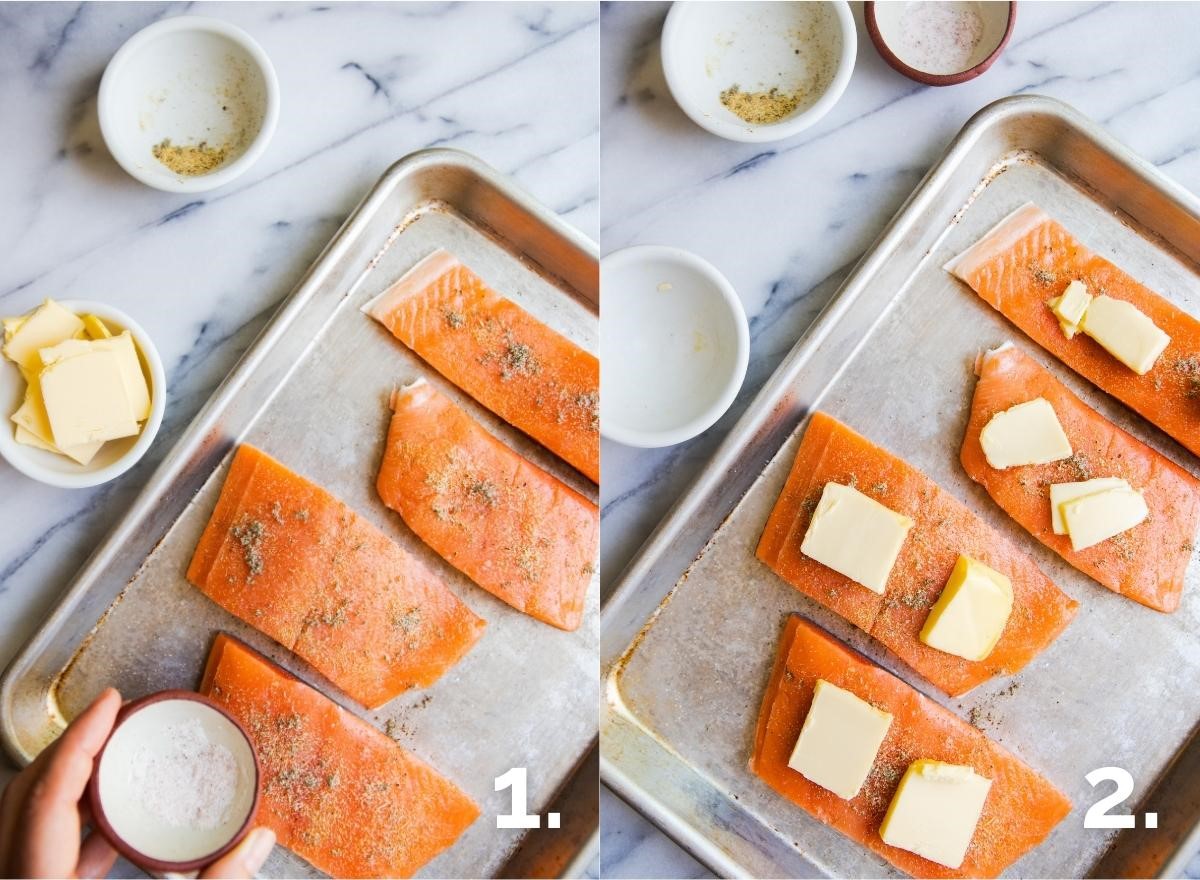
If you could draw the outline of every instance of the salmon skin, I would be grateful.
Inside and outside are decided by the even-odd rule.
[[[1025,204],[945,267],[1046,350],[1105,392],[1129,406],[1195,454],[1200,455],[1200,322],[1086,247],[1067,230],[1035,204]],[[1073,279],[1084,283],[1092,295],[1101,293],[1133,304],[1170,337],[1170,342],[1150,371],[1140,376],[1083,333],[1068,340],[1046,301],[1061,294]]]
[[[408,688],[429,686],[466,654],[481,635],[486,623],[470,611],[431,570],[336,498],[252,446],[242,444],[236,452],[216,506],[197,547],[186,575],[189,581],[226,610],[299,655],[349,695],[369,708],[378,707]]]
[[[956,716],[798,615],[789,615],[758,719],[750,769],[779,793],[821,821],[863,845],[912,877],[996,877],[1025,853],[1037,846],[1072,809],[1067,797],[1043,777]],[[972,767],[975,772],[993,781],[972,840],[960,869],[952,869],[883,842],[878,829],[908,764],[922,758]],[[810,707],[818,678],[849,691],[894,716],[865,784],[855,797],[848,801],[813,783],[787,764]]]
[[[1071,621],[1079,605],[1050,581],[1030,558],[917,469],[875,445],[829,415],[815,411],[810,420],[783,491],[771,513],[757,549],[757,557],[791,585],[872,636],[930,682],[949,695],[958,696],[994,676],[1016,673],[1053,641]],[[801,553],[800,547],[825,484],[832,482],[849,485],[914,522],[889,577],[884,595],[879,595]],[[945,586],[960,554],[966,554],[1011,579],[1014,599],[1010,618],[997,645],[983,661],[971,661],[927,646],[918,638],[929,612]]]
[[[383,734],[230,636],[218,634],[210,654],[199,692],[223,705],[246,727],[260,762],[262,796],[256,821],[276,832],[278,842],[333,878],[409,877],[454,842],[480,815],[479,807],[453,783]]]
[[[1200,481],[1087,406],[1040,364],[1016,347],[1008,345],[984,354],[978,366],[979,377],[960,454],[964,469],[1023,528],[1073,566],[1109,589],[1159,611],[1170,612],[1178,609],[1200,515]],[[1053,534],[1048,486],[1109,476],[1123,478],[1143,494],[1151,515],[1141,524],[1108,540],[1076,553],[1068,536]],[[1052,405],[1074,452],[1071,458],[1047,464],[996,470],[988,464],[979,438],[982,430],[996,413],[1039,396]]]
[[[443,248],[430,254],[364,309],[409,348],[481,404],[538,442],[597,483],[599,479],[599,360],[487,286],[472,270]]]
[[[581,622],[586,594],[595,570],[599,521],[597,506],[552,476],[536,467],[494,437],[463,410],[423,379],[393,393],[393,413],[377,483],[378,492],[386,505],[399,513],[410,528],[444,559],[501,600],[531,616],[565,630],[575,630]]]

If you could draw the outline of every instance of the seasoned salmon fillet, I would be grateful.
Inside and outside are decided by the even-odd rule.
[[[197,547],[187,573],[188,580],[223,608],[299,655],[353,698],[369,707],[378,707],[408,688],[429,686],[465,654],[482,634],[485,622],[470,611],[431,570],[336,498],[252,446],[243,445],[236,451],[216,506]]]
[[[274,830],[279,843],[334,878],[409,877],[454,842],[479,815],[479,807],[453,783],[383,734],[230,636],[219,633],[211,650],[200,690],[230,711],[247,729],[260,762],[262,795],[256,822]]]
[[[789,584],[871,635],[931,683],[950,695],[959,695],[994,676],[1015,673],[1057,638],[1075,614],[1078,605],[1043,574],[1034,561],[919,470],[874,444],[825,413],[813,413],[783,490],[770,515],[756,552],[758,557]],[[803,554],[800,548],[826,483],[848,485],[914,521],[881,596]],[[924,644],[918,637],[931,609],[946,585],[960,554],[965,554],[1011,579],[1013,608],[999,642],[983,661],[971,661]]]
[[[437,553],[483,588],[520,611],[567,631],[580,626],[586,593],[592,579],[598,544],[599,513],[595,505],[553,476],[536,467],[494,437],[472,417],[423,379],[393,393],[393,413],[377,483],[379,495]]]
[[[970,477],[983,486],[997,503],[1028,532],[1076,568],[1109,589],[1159,611],[1170,612],[1178,607],[1200,517],[1200,481],[1087,406],[1051,373],[1018,348],[1007,345],[981,356],[969,421],[961,449],[961,463]],[[1053,533],[1048,486],[1102,477],[1121,477],[1142,494],[1151,513],[1144,522],[1108,540],[1076,552],[1068,536]],[[1071,445],[1073,457],[1050,463],[997,470],[989,465],[980,442],[980,432],[996,413],[1039,397],[1051,403]]]
[[[950,271],[1047,351],[1105,392],[1129,406],[1195,454],[1200,455],[1200,322],[1092,251],[1037,205],[1027,204],[1015,211],[946,267]],[[1134,305],[1171,338],[1169,344],[1146,375],[1139,375],[1082,332],[1068,339],[1046,301],[1062,294],[1072,280],[1082,281],[1092,295],[1101,293]]]
[[[599,479],[599,360],[498,293],[447,250],[440,249],[430,254],[367,306],[365,311],[388,329],[393,335],[475,400],[547,448],[597,483]]]
[[[968,724],[803,618],[788,616],[777,659],[760,708],[750,768],[772,788],[816,818],[863,845],[914,878],[995,877],[1024,854],[1039,844],[1071,810],[1071,802],[1054,785]],[[993,783],[961,868],[952,869],[883,842],[878,830],[908,764],[922,758],[968,766]],[[847,801],[812,782],[787,765],[812,701],[818,678],[850,692],[894,717],[865,782],[856,796]]]

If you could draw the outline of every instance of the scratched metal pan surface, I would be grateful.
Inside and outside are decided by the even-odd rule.
[[[1001,100],[973,117],[847,280],[839,294],[781,365],[701,475],[633,560],[602,614],[602,772],[604,780],[716,872],[725,876],[896,876],[888,864],[784,800],[748,770],[754,724],[786,614],[798,611],[979,727],[1067,792],[1076,807],[1043,844],[1009,869],[1017,877],[1145,876],[1178,873],[1195,844],[1200,812],[1200,742],[1192,743],[1200,718],[1200,579],[1193,559],[1181,609],[1166,616],[1117,596],[1070,568],[1020,529],[964,473],[957,459],[974,387],[972,362],[979,351],[1012,339],[1106,416],[1195,473],[1200,463],[1177,444],[1056,362],[940,267],[1020,203],[1037,201],[1093,247],[1195,315],[1200,313],[1200,203],[1068,106],[1034,95]],[[881,647],[780,580],[753,556],[765,521],[782,487],[809,413],[823,409],[918,467],[1022,547],[1082,607],[1076,619],[1056,642],[1017,676],[986,683],[961,699],[946,699]],[[1157,811],[1158,830],[1084,831],[1084,812],[1111,788],[1092,789],[1083,777],[1094,768],[1116,764],[1129,770],[1137,784],[1132,797],[1115,811]]]
[[[564,841],[586,852],[596,832],[595,788],[569,784],[577,772],[595,774],[598,626],[598,580],[592,584],[580,630],[568,634],[519,613],[477,587],[436,557],[379,499],[373,487],[390,415],[386,401],[392,387],[425,375],[513,448],[595,500],[597,487],[459,392],[359,310],[361,306],[436,247],[448,247],[499,290],[587,349],[597,350],[599,300],[596,246],[480,161],[455,150],[415,153],[392,166],[358,207],[70,586],[58,608],[8,669],[0,687],[3,744],[14,759],[28,762],[104,685],[115,684],[128,699],[163,688],[196,687],[214,634],[229,631],[400,741],[466,790],[483,807],[483,815],[452,848],[427,865],[421,876],[452,877],[503,875],[511,864],[524,875],[554,874],[572,860]],[[223,611],[186,582],[184,572],[218,495],[232,451],[239,442],[252,442],[339,497],[441,573],[454,592],[489,623],[483,637],[466,657],[430,688],[408,692],[377,711],[365,711],[298,658]],[[494,817],[509,810],[509,791],[494,792],[493,779],[515,765],[529,768],[529,812],[561,811],[562,831],[497,830]],[[312,867],[278,847],[263,876],[313,876]]]

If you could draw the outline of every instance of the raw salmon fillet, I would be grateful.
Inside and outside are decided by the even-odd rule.
[[[757,550],[758,557],[788,583],[871,635],[934,685],[950,695],[960,695],[993,676],[1018,672],[1062,632],[1074,615],[1079,604],[1060,591],[1025,554],[920,471],[873,444],[827,414],[813,413],[785,486],[769,518]],[[914,521],[881,596],[801,553],[800,547],[823,489],[828,481],[850,486]],[[997,645],[984,661],[970,661],[925,645],[918,637],[931,608],[941,594],[960,554],[966,554],[1012,579],[1014,602],[1009,621]]]
[[[492,290],[471,270],[445,249],[430,254],[366,307],[367,312],[456,386],[598,483],[599,475],[599,359],[527,313],[523,308]]]
[[[463,410],[422,379],[392,394],[393,414],[377,482],[378,494],[430,547],[483,588],[520,611],[567,631],[580,626],[586,594],[595,570],[599,520],[596,506],[553,476],[537,468],[494,437]]]
[[[1111,590],[1159,611],[1172,612],[1178,607],[1200,517],[1200,480],[1110,422],[1084,403],[1036,361],[1014,346],[1003,346],[981,357],[970,418],[961,449],[961,460],[965,469],[1019,525],[1073,566]],[[1081,551],[1073,551],[1070,537],[1052,533],[1049,485],[1111,476],[1123,478],[1143,494],[1151,515],[1135,528]],[[1071,458],[1053,463],[995,470],[988,464],[980,442],[980,433],[995,413],[1041,396],[1052,405],[1075,454]]]
[[[274,830],[280,843],[332,877],[408,877],[453,843],[480,814],[478,806],[455,785],[392,740],[230,636],[219,633],[211,651],[200,690],[230,711],[247,729],[260,762],[262,793],[257,822]]]
[[[787,621],[779,652],[760,710],[750,766],[768,785],[824,823],[865,846],[913,877],[996,877],[1021,856],[1039,844],[1071,810],[1070,801],[1055,786],[971,726],[803,618],[792,614]],[[912,761],[924,758],[968,766],[993,782],[972,840],[960,869],[952,869],[883,842],[878,830],[905,770]],[[870,773],[860,792],[848,802],[786,766],[812,701],[817,678],[846,689],[894,717]]]
[[[1083,244],[1038,206],[1027,203],[996,226],[981,240],[949,264],[946,268],[1039,344],[1093,384],[1132,408],[1195,454],[1200,455],[1200,322],[1140,283]],[[1139,376],[1082,332],[1068,340],[1046,301],[1061,294],[1073,279],[1083,282],[1092,294],[1102,293],[1133,304],[1172,338],[1150,372]]]
[[[406,689],[430,685],[472,648],[486,623],[470,611],[432,571],[336,498],[252,446],[242,445],[236,452],[216,506],[197,547],[187,573],[188,580],[223,608],[299,655],[353,698],[369,707],[378,707]]]

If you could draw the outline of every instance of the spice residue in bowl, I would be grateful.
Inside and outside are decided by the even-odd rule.
[[[895,43],[889,47],[903,62],[916,69],[930,74],[949,75],[968,70],[983,59],[977,55],[985,28],[978,2],[957,2],[946,0],[946,2],[905,2],[900,13]]]
[[[205,140],[193,145],[174,145],[168,137],[154,146],[152,152],[156,159],[173,172],[185,176],[197,176],[209,173],[222,165],[229,154],[229,148],[226,144],[218,147],[210,146]]]
[[[841,49],[841,41],[835,13],[827,3],[791,4],[786,25],[773,16],[756,16],[737,32],[720,35],[723,65],[728,71],[726,82],[733,81],[718,94],[721,105],[744,122],[754,125],[772,125],[809,108],[828,90],[835,76]],[[710,77],[715,66],[705,65]]]
[[[800,99],[798,95],[783,93],[777,88],[772,88],[766,91],[750,92],[742,91],[739,85],[735,84],[721,92],[720,99],[723,105],[742,120],[752,124],[769,124],[781,121],[795,111]]]

